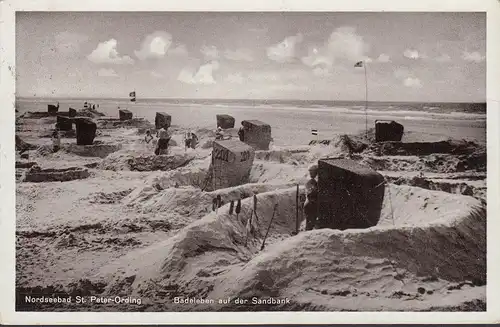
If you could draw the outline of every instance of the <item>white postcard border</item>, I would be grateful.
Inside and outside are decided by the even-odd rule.
[[[495,0],[450,0],[444,1],[422,0],[347,0],[343,1],[325,0],[284,0],[280,1],[264,0],[253,1],[193,0],[176,1],[168,0],[107,0],[74,1],[60,0],[8,0],[0,3],[0,58],[2,63],[0,67],[0,100],[1,104],[0,127],[0,238],[0,254],[3,264],[0,269],[0,322],[7,324],[75,324],[79,323],[176,324],[201,324],[232,323],[255,324],[291,323],[295,324],[318,323],[488,323],[500,321],[500,239],[497,235],[500,230],[498,215],[500,211],[499,137],[500,113],[500,43],[497,36],[500,29],[500,2]],[[420,312],[272,312],[258,313],[254,312],[210,313],[108,313],[86,312],[77,313],[15,312],[15,155],[14,136],[15,130],[15,15],[15,11],[455,11],[487,11],[487,166],[488,230],[487,303],[487,312]]]

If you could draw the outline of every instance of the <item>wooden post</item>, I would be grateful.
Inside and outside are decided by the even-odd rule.
[[[241,211],[241,199],[238,199],[235,210],[237,216],[237,220],[239,220],[239,215]]]
[[[252,209],[251,214],[249,219],[247,219],[246,228],[247,236],[246,234],[245,246],[247,246],[250,232],[251,232],[252,226],[252,220],[254,212]]]
[[[368,141],[368,120],[367,116],[368,98],[368,92],[367,77],[366,64],[367,63],[363,62],[364,71],[365,75],[365,136]]]
[[[274,207],[272,216],[267,229],[266,233],[264,237],[263,242],[260,249],[261,251],[264,250],[265,246],[265,242],[267,238],[269,232],[274,218],[275,216],[276,209],[278,204],[276,203]]]
[[[296,230],[296,234],[298,234],[300,226],[299,221],[299,184],[297,184],[296,189]]]

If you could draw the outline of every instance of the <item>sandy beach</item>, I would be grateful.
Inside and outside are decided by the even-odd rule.
[[[415,112],[369,111],[370,138],[376,119],[394,119],[405,126],[403,145],[376,143],[364,140],[365,117],[363,113],[339,108],[263,108],[248,106],[222,106],[146,104],[125,105],[134,115],[134,121],[119,122],[117,106],[122,103],[102,100],[97,111],[106,115],[91,117],[97,123],[97,135],[92,146],[79,146],[70,132],[63,135],[60,150],[52,154],[50,136],[57,118],[52,116],[38,118],[29,112],[46,112],[50,100],[19,101],[15,136],[31,145],[24,156],[16,153],[16,310],[67,311],[463,311],[486,311],[486,123],[484,114]],[[304,192],[308,166],[325,157],[349,158],[382,174],[387,181],[379,223],[374,227],[341,231],[330,229],[304,230],[304,222],[296,236],[296,185]],[[225,135],[236,139],[241,120],[260,119],[271,125],[273,139],[269,150],[256,150],[248,184],[211,191],[202,189],[209,170],[216,125],[215,114],[229,114],[236,118],[235,128],[225,130]],[[144,131],[154,128],[154,115],[158,110],[172,115],[172,144],[169,155],[154,156],[154,143],[144,143]],[[73,180],[33,182],[25,180],[34,164],[44,169],[74,169],[80,176]],[[27,296],[72,298],[71,303],[26,303]],[[258,200],[258,219],[252,221],[252,234],[247,242],[247,227],[254,194]],[[185,150],[182,135],[191,130],[199,137],[198,147]],[[441,142],[438,152],[428,153],[420,146],[403,146],[413,142]],[[80,100],[60,101],[60,112],[83,107]],[[242,197],[241,213],[229,213],[229,201]],[[221,195],[224,205],[213,212],[212,198]],[[276,212],[263,250],[260,249],[276,204]],[[319,129],[319,137],[311,136],[311,129]],[[86,303],[76,303],[78,297],[86,298]],[[105,302],[105,298],[122,299]]]

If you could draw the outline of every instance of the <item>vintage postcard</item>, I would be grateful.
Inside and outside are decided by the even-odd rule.
[[[499,44],[493,40],[499,27],[500,5],[495,1],[458,1],[452,7],[432,2],[311,2],[289,1],[252,3],[194,2],[89,2],[76,4],[60,1],[6,1],[2,6],[2,102],[1,139],[2,252],[5,258],[1,315],[4,323],[109,322],[135,323],[184,322],[236,323],[415,322],[498,322],[498,258],[499,134]]]

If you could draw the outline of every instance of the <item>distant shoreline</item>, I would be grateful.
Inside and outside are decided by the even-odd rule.
[[[296,104],[311,105],[328,105],[332,106],[339,105],[348,105],[365,104],[365,100],[311,100],[289,99],[227,99],[205,98],[172,98],[150,97],[141,97],[137,100],[146,102],[157,101],[161,101],[175,103],[215,104],[236,104],[240,103],[251,104]],[[390,105],[413,104],[418,104],[432,106],[467,105],[482,106],[486,106],[486,101],[464,102],[451,102],[443,101],[439,102],[429,101],[382,101],[370,100],[367,104],[386,104]],[[40,97],[16,96],[16,100],[65,100],[79,100],[83,101],[102,100],[129,101],[130,97]]]

